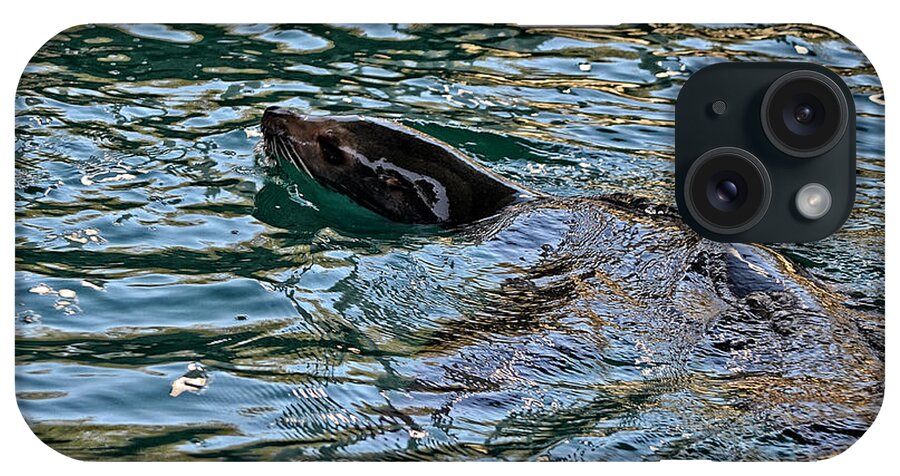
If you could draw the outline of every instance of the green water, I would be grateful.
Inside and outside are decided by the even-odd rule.
[[[814,439],[781,420],[756,421],[743,433],[750,389],[793,373],[727,375],[715,358],[697,360],[665,378],[653,372],[648,342],[616,339],[624,331],[613,321],[495,321],[503,312],[490,297],[521,272],[516,265],[558,238],[556,229],[535,227],[518,239],[520,258],[502,247],[473,243],[444,231],[397,227],[321,191],[290,172],[259,167],[259,121],[266,106],[283,105],[317,113],[355,113],[398,120],[450,143],[509,180],[558,196],[589,196],[620,191],[672,204],[674,98],[687,76],[718,61],[808,60],[829,66],[843,76],[856,98],[859,165],[857,208],[841,233],[817,244],[777,248],[840,294],[843,304],[869,316],[866,326],[883,329],[884,111],[882,91],[873,68],[855,47],[826,29],[793,26],[751,27],[643,26],[580,30],[469,26],[145,26],[78,26],[48,41],[24,71],[16,98],[16,390],[21,411],[40,438],[64,453],[85,459],[620,459],[700,458],[806,459],[840,452],[865,429],[859,422],[822,421]],[[871,403],[847,398],[842,407],[872,413]],[[691,342],[713,338],[696,329]],[[529,308],[524,317],[543,315]]]

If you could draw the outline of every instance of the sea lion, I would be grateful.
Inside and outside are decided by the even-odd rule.
[[[508,205],[540,195],[503,179],[480,166],[451,146],[414,130],[395,123],[356,116],[307,116],[283,107],[268,107],[264,113],[261,124],[266,152],[282,156],[324,186],[347,196],[360,205],[397,222],[451,226],[468,223],[493,215]]]

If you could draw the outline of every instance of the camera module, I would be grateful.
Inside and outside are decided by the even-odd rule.
[[[835,232],[845,223],[855,203],[857,169],[856,158],[856,108],[851,91],[839,74],[821,65],[799,62],[717,62],[693,73],[683,86],[676,100],[675,127],[675,201],[686,224],[706,238],[721,242],[800,243],[819,240]]]

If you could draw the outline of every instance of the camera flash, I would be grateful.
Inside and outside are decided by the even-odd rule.
[[[821,218],[830,210],[832,202],[832,198],[828,189],[823,185],[816,183],[811,183],[804,186],[797,192],[795,200],[795,205],[799,213],[804,217],[811,220],[815,220]]]

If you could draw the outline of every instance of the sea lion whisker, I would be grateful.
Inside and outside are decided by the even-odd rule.
[[[293,162],[293,160],[288,154],[285,147],[279,139],[274,142],[276,154],[282,158],[287,160]]]
[[[274,142],[275,142],[275,137],[266,135],[268,136],[264,136],[264,149],[267,155],[275,159],[277,152]]]
[[[305,172],[315,181],[315,178],[307,167],[299,153],[298,153],[283,138],[279,137],[279,141],[284,151],[285,157],[295,163],[300,165]]]

